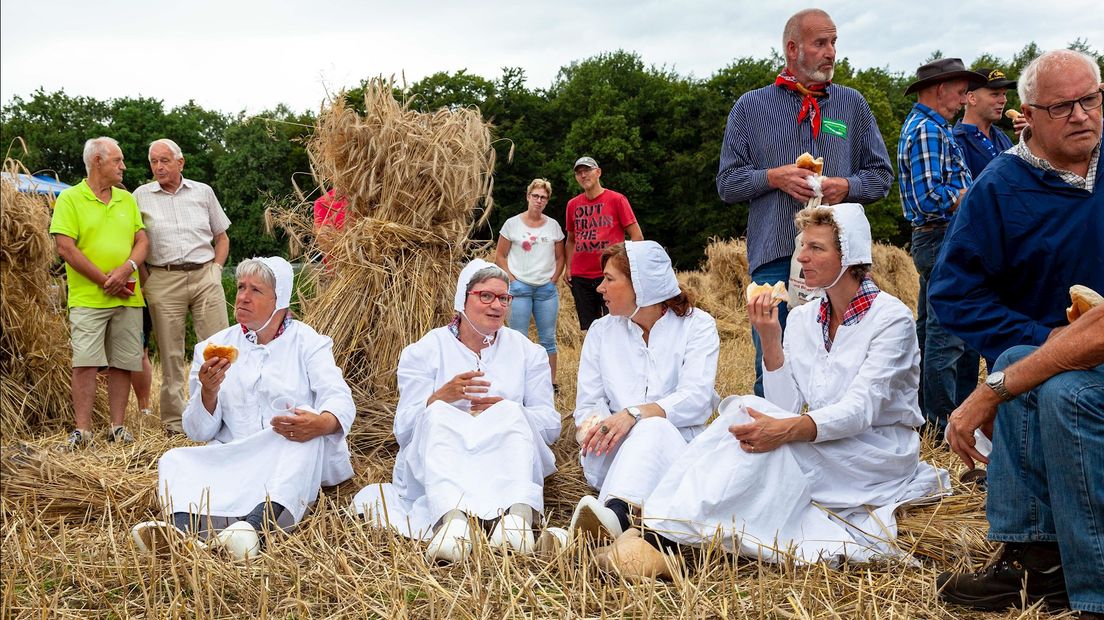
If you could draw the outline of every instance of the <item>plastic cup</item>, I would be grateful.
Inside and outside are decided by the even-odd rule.
[[[126,289],[132,294],[134,294],[136,289],[137,281],[135,278],[130,278],[126,283]]]

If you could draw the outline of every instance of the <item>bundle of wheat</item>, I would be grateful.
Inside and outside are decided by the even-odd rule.
[[[345,225],[339,229],[328,227],[315,232],[302,204],[288,208],[269,208],[269,224],[285,229],[294,243],[310,254],[325,254],[325,268],[310,273],[312,296],[302,301],[302,320],[333,339],[335,360],[343,370],[364,420],[355,441],[369,448],[389,443],[396,392],[395,369],[402,349],[451,319],[455,277],[465,260],[486,248],[468,238],[474,226],[481,226],[491,206],[492,173],[495,159],[489,126],[475,109],[443,109],[433,113],[419,112],[395,100],[392,82],[378,78],[366,84],[363,116],[339,97],[320,113],[308,150],[319,185],[338,188],[347,201]],[[473,224],[478,209],[482,204],[483,218]]]
[[[50,268],[56,258],[54,244],[48,233],[53,199],[45,195],[22,193],[7,178],[25,170],[18,161],[7,159],[4,165],[5,171],[11,173],[0,185],[3,208],[0,212],[0,366],[0,434],[11,436],[48,423],[70,420],[70,349],[68,345],[68,326],[58,292],[61,286],[50,276]]]
[[[919,291],[919,276],[912,259],[906,251],[897,247],[881,243],[875,243],[873,247],[873,261],[872,276],[879,287],[899,299],[915,312]]]

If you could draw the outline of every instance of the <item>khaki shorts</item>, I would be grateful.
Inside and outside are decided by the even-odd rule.
[[[121,306],[112,308],[73,307],[69,309],[73,367],[109,367],[132,371],[142,371],[142,308]]]

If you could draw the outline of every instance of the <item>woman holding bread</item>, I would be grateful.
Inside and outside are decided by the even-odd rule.
[[[603,280],[598,289],[611,313],[593,323],[587,333],[580,356],[575,413],[582,465],[588,483],[598,491],[598,497],[584,496],[576,508],[570,525],[574,536],[616,537],[630,527],[629,513],[636,512],[670,464],[692,438],[702,432],[717,400],[714,386],[720,341],[713,316],[694,306],[690,297],[677,281],[667,252],[655,241],[629,241],[608,247],[602,255]]]
[[[765,398],[729,396],[720,404],[720,416],[683,451],[644,503],[645,536],[630,532],[598,555],[599,564],[630,574],[653,576],[667,569],[659,550],[718,541],[730,552],[771,561],[864,560],[879,554],[896,553],[894,510],[902,504],[939,494],[950,486],[947,474],[919,460],[920,438],[915,429],[924,422],[917,405],[919,357],[912,312],[897,299],[879,289],[869,275],[872,252],[870,227],[860,204],[805,208],[796,217],[804,236],[798,256],[808,284],[826,292],[820,303],[807,303],[792,310],[783,340],[776,303],[768,292],[757,296],[748,304],[749,319],[763,341]]]
[[[351,393],[332,357],[332,340],[293,318],[289,310],[293,275],[291,265],[280,257],[245,259],[237,266],[236,324],[197,344],[189,380],[190,398],[181,420],[186,434],[194,441],[206,441],[208,445],[171,449],[160,458],[158,486],[162,501],[173,516],[173,523],[149,522],[134,527],[133,537],[140,549],[151,550],[163,539],[178,538],[183,531],[207,534],[218,528],[217,541],[239,559],[258,554],[265,529],[295,525],[316,498],[322,485],[335,485],[351,477],[352,468],[345,438],[356,415]]]
[[[548,357],[544,349],[519,332],[503,326],[511,304],[508,273],[497,266],[477,258],[461,269],[454,298],[455,315],[450,324],[434,329],[402,351],[397,370],[399,397],[393,428],[399,447],[391,483],[368,485],[355,496],[352,508],[375,524],[391,528],[408,537],[429,542],[425,558],[431,562],[455,562],[467,558],[476,537],[487,533],[492,547],[524,554],[535,550],[534,530],[543,510],[543,480],[557,470],[550,446],[560,436],[561,420],[554,407]]]

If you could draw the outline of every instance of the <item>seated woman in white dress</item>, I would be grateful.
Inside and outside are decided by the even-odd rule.
[[[720,341],[713,316],[696,307],[679,284],[666,251],[654,241],[628,241],[607,248],[602,254],[603,281],[598,288],[611,313],[594,322],[586,335],[579,363],[575,417],[581,449],[581,463],[588,483],[599,491],[598,497],[584,496],[576,508],[570,526],[573,535],[615,538],[630,526],[629,513],[638,509],[687,442],[703,430],[717,399],[714,386]]]
[[[141,550],[154,550],[162,539],[178,538],[184,530],[205,534],[220,529],[216,540],[238,558],[254,557],[261,548],[265,529],[294,526],[317,497],[321,486],[335,485],[350,478],[353,472],[345,438],[356,415],[351,393],[332,357],[332,340],[293,318],[288,309],[292,291],[293,270],[285,259],[274,257],[243,260],[236,269],[235,324],[196,345],[189,380],[190,399],[183,415],[183,427],[190,440],[209,442],[204,446],[176,448],[164,453],[159,462],[159,493],[168,513],[172,513],[174,523],[148,522],[134,527],[133,539]],[[204,360],[208,344],[234,348],[237,356],[225,349],[221,355]]]
[[[788,558],[804,562],[845,558],[860,561],[876,555],[896,553],[894,510],[902,504],[942,493],[949,488],[948,474],[919,460],[920,438],[915,428],[924,423],[917,404],[920,359],[912,312],[896,298],[880,290],[868,275],[872,251],[870,227],[860,204],[802,209],[796,220],[804,235],[799,257],[807,284],[825,291],[824,299],[792,309],[783,340],[771,294],[760,295],[748,304],[749,318],[763,342],[765,399],[752,396],[726,398],[717,419],[683,451],[644,503],[645,534],[628,533],[598,555],[599,564],[637,577],[663,572],[661,548],[708,544],[717,539],[728,552],[773,561]]]
[[[461,271],[454,300],[455,318],[449,325],[434,329],[402,352],[397,370],[399,395],[393,429],[399,446],[391,483],[368,485],[354,497],[352,508],[380,526],[389,526],[406,537],[430,541],[426,553],[427,561],[461,561],[470,553],[474,534],[471,518],[477,519],[481,527],[490,531],[490,542],[497,547],[528,554],[534,547],[533,527],[543,510],[543,480],[557,470],[550,446],[560,435],[561,418],[554,408],[548,357],[543,349],[518,331],[503,327],[510,303],[508,276],[500,267],[476,258]]]

